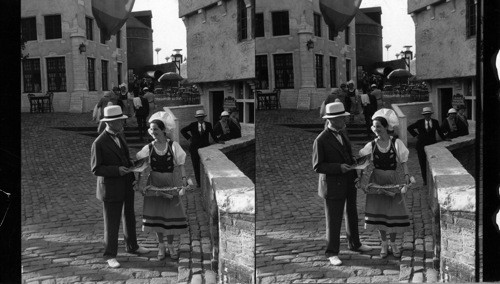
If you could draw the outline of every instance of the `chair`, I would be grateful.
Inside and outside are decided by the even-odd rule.
[[[281,109],[280,97],[281,91],[281,90],[276,88],[272,91],[276,94],[275,98],[276,100],[275,105],[276,103],[276,109]]]
[[[30,113],[37,112],[39,111],[38,106],[37,100],[35,99],[35,95],[30,93],[31,94],[27,94],[30,104]]]
[[[43,111],[53,112],[54,111],[53,106],[53,92],[47,92],[46,95],[47,98],[42,101],[43,106]]]
[[[266,107],[266,100],[261,91],[256,91],[257,97],[257,109],[260,110],[265,109]]]

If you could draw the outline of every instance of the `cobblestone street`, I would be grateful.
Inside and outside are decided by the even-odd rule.
[[[317,194],[318,176],[312,169],[312,146],[314,140],[321,130],[309,126],[323,124],[316,110],[307,111],[287,110],[257,111],[256,133],[257,147],[256,168],[257,230],[256,237],[257,283],[315,283],[426,282],[437,282],[437,273],[432,267],[432,240],[431,217],[426,188],[422,186],[422,181],[415,148],[410,144],[409,172],[417,179],[417,184],[406,195],[406,203],[410,214],[411,230],[402,235],[398,235],[397,243],[402,244],[403,249],[401,261],[390,255],[382,260],[379,255],[380,244],[378,232],[364,230],[364,213],[365,195],[358,190],[358,208],[360,236],[362,243],[375,247],[371,252],[362,254],[348,250],[345,238],[345,228],[342,224],[341,248],[340,257],[344,264],[338,267],[332,266],[324,255],[326,244],[324,202]],[[356,141],[351,139],[353,151],[356,155],[368,140],[364,139]]]
[[[123,234],[121,233],[117,260],[123,265],[118,269],[110,269],[102,258],[103,250],[103,234],[102,203],[95,197],[96,177],[90,172],[90,148],[96,134],[96,124],[90,120],[91,114],[50,113],[38,114],[23,114],[21,116],[22,169],[22,278],[25,283],[74,283],[78,282],[99,283],[103,282],[122,283],[216,283],[216,273],[211,270],[211,251],[207,220],[204,214],[199,193],[195,191],[188,191],[183,200],[189,219],[189,233],[173,239],[179,250],[179,261],[173,261],[167,256],[166,260],[156,261],[157,244],[155,235],[141,232],[142,196],[137,194],[135,200],[135,206],[138,243],[151,251],[147,254],[138,256],[124,252]],[[129,119],[129,128],[126,132],[131,154],[135,155],[141,145],[134,138],[135,119]],[[190,156],[186,160],[186,168],[188,175],[194,179]]]

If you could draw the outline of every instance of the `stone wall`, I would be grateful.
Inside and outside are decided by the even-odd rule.
[[[475,268],[479,265],[476,261],[476,213],[476,194],[475,179],[466,169],[458,158],[463,159],[466,165],[475,160],[475,151],[467,151],[475,142],[475,131],[471,131],[470,135],[456,138],[451,142],[441,142],[425,147],[428,164],[428,186],[434,220],[433,225],[434,251],[437,258],[435,264],[439,265],[442,281],[460,282],[465,281],[470,282],[476,279]],[[460,153],[456,158],[451,152]]]
[[[255,137],[253,125],[242,124],[242,137],[228,141],[224,144],[215,144],[199,150],[201,167],[201,189],[204,209],[209,214],[211,239],[213,250],[212,268],[218,271],[220,283],[254,283],[255,259],[254,255],[255,245],[255,186],[251,179],[236,166],[235,161],[243,168],[249,167],[246,172],[255,173],[255,163],[247,163],[240,160],[246,155],[251,155],[252,149],[255,154]],[[240,151],[247,153],[239,157]],[[235,162],[231,161],[228,157],[233,157]]]

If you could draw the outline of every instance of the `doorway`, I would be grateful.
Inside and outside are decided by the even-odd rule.
[[[224,91],[212,91],[210,92],[212,99],[212,108],[211,113],[212,117],[211,118],[214,125],[219,120],[220,116],[220,115],[224,110],[223,105],[224,107]]]
[[[447,116],[448,110],[453,107],[452,106],[453,88],[439,88],[440,106],[439,110],[440,108],[441,121],[443,121]]]

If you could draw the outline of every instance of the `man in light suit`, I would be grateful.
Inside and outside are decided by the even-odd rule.
[[[205,121],[206,113],[202,110],[197,110],[195,114],[197,121],[192,123],[181,129],[181,133],[190,143],[189,147],[191,159],[193,166],[197,183],[197,187],[200,187],[200,157],[198,151],[198,149],[205,147],[210,145],[209,139],[209,135],[211,135],[214,141],[218,143],[218,138],[214,135],[212,124],[209,122]]]
[[[105,249],[104,256],[110,268],[117,268],[121,265],[116,259],[118,247],[118,234],[123,209],[123,232],[126,245],[125,250],[130,253],[139,254],[147,253],[149,251],[137,245],[136,230],[136,222],[134,208],[134,193],[135,177],[133,172],[129,171],[129,167],[133,165],[130,158],[127,144],[121,133],[123,130],[124,120],[128,117],[123,114],[120,106],[114,105],[104,107],[104,116],[101,121],[106,122],[106,129],[96,139],[92,144],[91,153],[91,169],[93,174],[97,176],[97,182],[96,197],[103,202],[104,232]]]
[[[328,127],[320,133],[314,142],[313,147],[312,161],[314,171],[319,173],[319,178],[318,195],[325,199],[326,228],[327,246],[325,254],[333,265],[337,266],[343,264],[338,256],[340,248],[340,235],[342,219],[345,205],[346,229],[349,250],[364,252],[369,251],[373,248],[361,244],[359,239],[358,224],[358,218],[356,204],[357,191],[355,184],[358,180],[356,171],[351,168],[354,161],[350,142],[344,132],[345,124],[345,120],[349,118],[349,113],[345,111],[344,106],[341,102],[335,102],[326,105],[324,118],[328,120]]]
[[[422,175],[423,180],[423,184],[426,186],[427,182],[426,161],[425,146],[437,143],[436,136],[436,132],[438,133],[442,140],[451,141],[451,139],[447,139],[440,128],[439,123],[436,119],[431,118],[433,112],[431,107],[424,107],[422,112],[423,118],[408,126],[407,129],[413,137],[417,137],[416,148]]]

